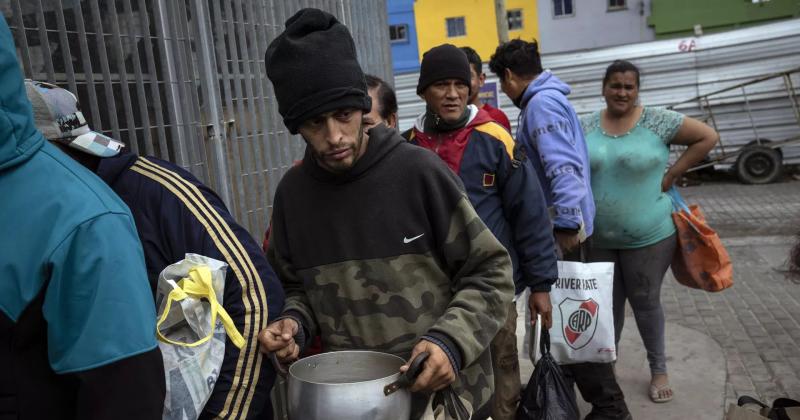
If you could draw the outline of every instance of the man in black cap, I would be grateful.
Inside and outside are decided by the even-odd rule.
[[[527,288],[531,291],[529,305],[534,316],[540,312],[548,328],[551,322],[550,287],[557,277],[556,255],[551,225],[543,193],[533,168],[522,149],[516,146],[508,131],[500,125],[484,110],[467,103],[471,88],[470,64],[465,53],[453,45],[445,44],[433,48],[423,55],[417,93],[427,102],[426,112],[420,116],[407,137],[412,143],[434,151],[463,181],[468,196],[477,213],[510,254],[513,264],[513,275],[516,295],[520,297]],[[515,331],[517,316],[516,305],[511,303],[498,312],[506,321],[492,342],[491,348],[496,390],[492,418],[496,420],[513,419],[520,396],[520,373]]]
[[[290,133],[301,135],[308,146],[302,163],[290,169],[279,183],[274,200],[268,256],[286,291],[286,306],[280,318],[259,334],[263,352],[271,352],[280,363],[294,362],[310,337],[320,335],[324,351],[363,349],[392,353],[410,360],[423,351],[431,353],[413,387],[413,417],[418,418],[430,398],[425,394],[451,386],[475,419],[487,419],[494,385],[488,346],[504,320],[505,310],[512,299],[511,265],[508,254],[471,207],[457,178],[432,154],[405,142],[394,130],[380,124],[365,132],[363,117],[371,108],[364,75],[356,59],[355,46],[348,30],[331,15],[316,9],[303,9],[286,22],[286,30],[270,44],[265,57],[267,73],[274,86],[280,112]]]

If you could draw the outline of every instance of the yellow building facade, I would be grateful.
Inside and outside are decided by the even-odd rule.
[[[488,61],[499,43],[494,0],[415,0],[414,11],[420,61],[425,52],[438,45],[450,43],[459,47],[469,46],[476,50],[484,62]],[[506,8],[512,25],[509,31],[509,39],[520,38],[526,40],[538,39],[538,20],[536,0],[506,0]]]

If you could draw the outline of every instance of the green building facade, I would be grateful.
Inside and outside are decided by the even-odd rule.
[[[651,0],[651,14],[648,18],[648,25],[653,27],[657,38],[668,38],[695,34],[695,26],[700,25],[703,33],[711,33],[750,26],[773,21],[800,17],[800,0]]]

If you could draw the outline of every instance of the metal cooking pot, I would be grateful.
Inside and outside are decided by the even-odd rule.
[[[406,363],[402,358],[390,354],[370,351],[339,351],[320,354],[302,359],[290,365],[288,379],[288,408],[290,420],[404,420],[410,418],[411,408],[411,393],[405,388],[396,388],[385,396],[384,388],[397,382],[402,377],[398,369]]]

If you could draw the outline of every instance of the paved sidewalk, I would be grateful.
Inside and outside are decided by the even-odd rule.
[[[621,345],[622,352],[617,365],[617,374],[635,419],[723,418],[725,408],[742,395],[750,395],[767,402],[779,397],[800,398],[800,285],[789,280],[784,274],[785,264],[796,233],[800,230],[800,182],[795,181],[769,185],[749,186],[732,183],[709,184],[680,189],[687,202],[700,204],[711,226],[719,232],[733,261],[735,281],[734,287],[719,293],[708,293],[679,285],[668,271],[662,291],[662,297],[667,323],[667,344],[668,366],[676,395],[672,402],[658,405],[650,403],[645,393],[649,373],[633,318],[626,319]],[[533,366],[523,357],[523,382],[529,378]],[[586,414],[587,405],[581,401],[582,414]]]
[[[784,273],[789,252],[795,240],[793,235],[800,232],[800,181],[791,181],[767,185],[711,184],[681,189],[686,201],[700,203],[710,223],[719,233],[728,250],[734,265],[735,286],[720,293],[707,293],[689,289],[679,285],[669,277],[661,294],[667,320],[702,332],[713,338],[723,347],[727,365],[726,405],[742,395],[753,395],[769,403],[778,396],[800,399],[800,285],[788,280]]]
[[[710,337],[698,331],[668,321],[666,326],[669,373],[675,396],[671,403],[656,404],[651,401],[648,394],[650,379],[649,368],[644,347],[637,331],[634,318],[630,315],[626,320],[626,326],[620,344],[620,356],[616,366],[617,377],[625,395],[627,405],[634,419],[685,420],[720,420],[725,398],[724,394],[726,383],[726,361],[720,356],[722,348]],[[591,409],[590,404],[581,402],[581,413],[588,413]]]
[[[626,402],[634,419],[691,420],[720,420],[723,408],[726,380],[726,361],[718,356],[723,352],[715,340],[700,332],[671,322],[667,323],[667,347],[669,351],[669,358],[671,381],[677,394],[673,402],[665,404],[653,404],[647,394],[650,379],[649,370],[643,345],[636,329],[634,317],[626,317],[626,328],[620,343],[620,357],[616,364],[617,376],[626,398]],[[521,375],[523,385],[527,383],[533,370],[533,364],[524,356],[521,360]],[[576,388],[576,395],[582,418],[591,411],[591,406],[582,399]],[[518,332],[524,329],[520,316],[518,324]],[[518,342],[521,346],[522,334],[518,334]]]
[[[697,330],[711,337],[721,345],[727,365],[726,406],[742,395],[752,395],[769,402],[778,397],[800,398],[800,285],[790,281],[778,270],[785,263],[792,241],[792,237],[751,237],[743,241],[725,240],[734,265],[735,286],[720,293],[707,293],[680,286],[669,276],[661,293],[667,321]]]
[[[722,238],[749,236],[792,235],[800,230],[800,181],[790,181],[764,185],[744,185],[736,183],[712,183],[680,189],[686,201],[692,204],[699,204],[710,223],[720,234]]]
[[[769,402],[779,397],[800,398],[800,285],[789,281],[779,269],[785,263],[793,238],[784,237],[754,237],[723,239],[734,263],[735,286],[720,293],[709,293],[685,287],[677,283],[668,271],[662,291],[662,301],[667,322],[666,344],[669,370],[676,397],[671,403],[657,405],[650,402],[645,392],[649,374],[642,345],[629,307],[620,348],[621,354],[617,366],[618,378],[635,419],[657,418],[662,419],[721,419],[727,406],[742,395],[750,395]],[[521,375],[524,383],[530,376],[533,367],[523,355]],[[518,326],[519,345],[522,350],[524,326],[521,317]],[[588,406],[579,399],[583,415],[588,412]]]

